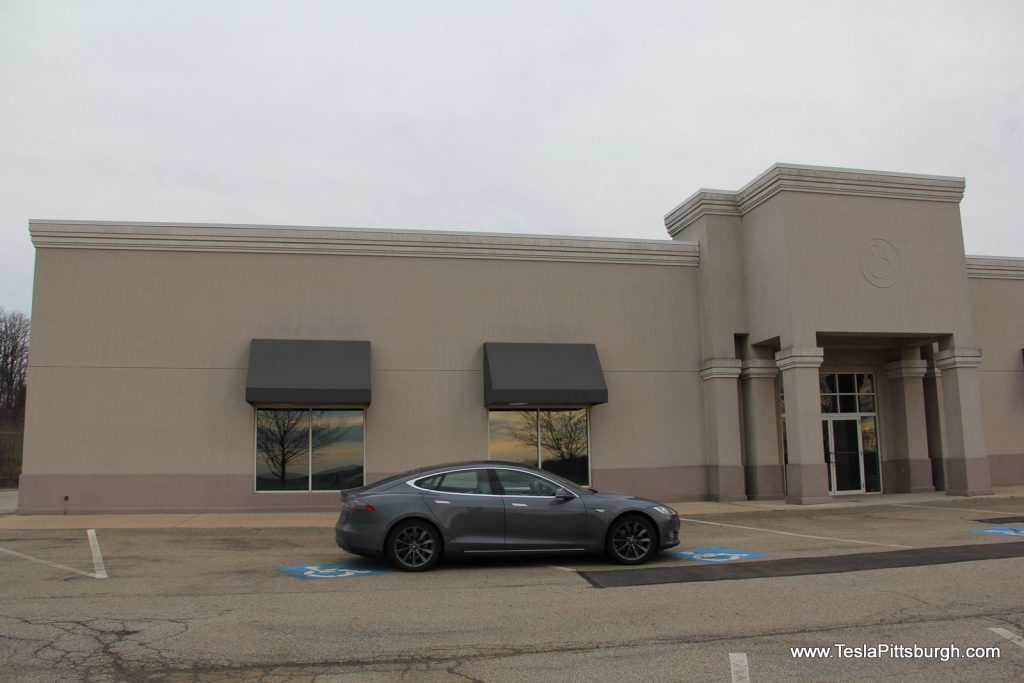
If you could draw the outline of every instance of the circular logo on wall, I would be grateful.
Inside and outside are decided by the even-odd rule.
[[[901,272],[901,266],[899,253],[893,245],[885,240],[877,238],[868,241],[862,248],[860,256],[860,268],[864,277],[871,285],[881,288],[888,288],[899,280]]]

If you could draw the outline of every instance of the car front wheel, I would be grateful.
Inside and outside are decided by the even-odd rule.
[[[614,521],[609,530],[606,543],[606,552],[612,561],[622,564],[641,564],[651,559],[657,552],[657,535],[652,523],[644,517],[637,515],[626,515]]]
[[[404,571],[425,571],[431,569],[439,561],[441,554],[441,539],[439,533],[431,524],[418,520],[410,520],[397,524],[388,537],[385,550],[388,560],[395,566]]]

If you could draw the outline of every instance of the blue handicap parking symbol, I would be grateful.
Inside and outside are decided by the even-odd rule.
[[[386,570],[373,567],[362,563],[352,562],[345,563],[310,565],[289,566],[278,568],[283,573],[301,579],[347,578],[357,576],[365,576],[387,574]]]
[[[715,547],[705,547],[684,550],[669,553],[670,555],[680,559],[712,564],[734,562],[768,557],[767,554],[734,549]]]
[[[975,530],[970,533],[975,534],[984,534],[1003,535],[1019,537],[1024,537],[1024,528],[1004,527],[994,527],[986,529]]]

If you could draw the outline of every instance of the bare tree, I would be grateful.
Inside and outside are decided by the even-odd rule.
[[[541,410],[519,412],[519,424],[509,428],[509,435],[517,441],[525,445],[536,446],[538,442],[538,426],[540,445],[545,455],[555,457],[560,460],[570,460],[587,455],[588,438],[587,427],[587,414],[585,410]]]
[[[24,406],[25,386],[27,373],[30,326],[29,318],[20,312],[7,312],[0,308],[0,408],[10,408]]]

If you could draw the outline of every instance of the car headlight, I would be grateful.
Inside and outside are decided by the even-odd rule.
[[[658,506],[653,506],[653,510],[665,516],[670,517],[675,516],[678,514],[673,510],[664,506],[656,505]]]

